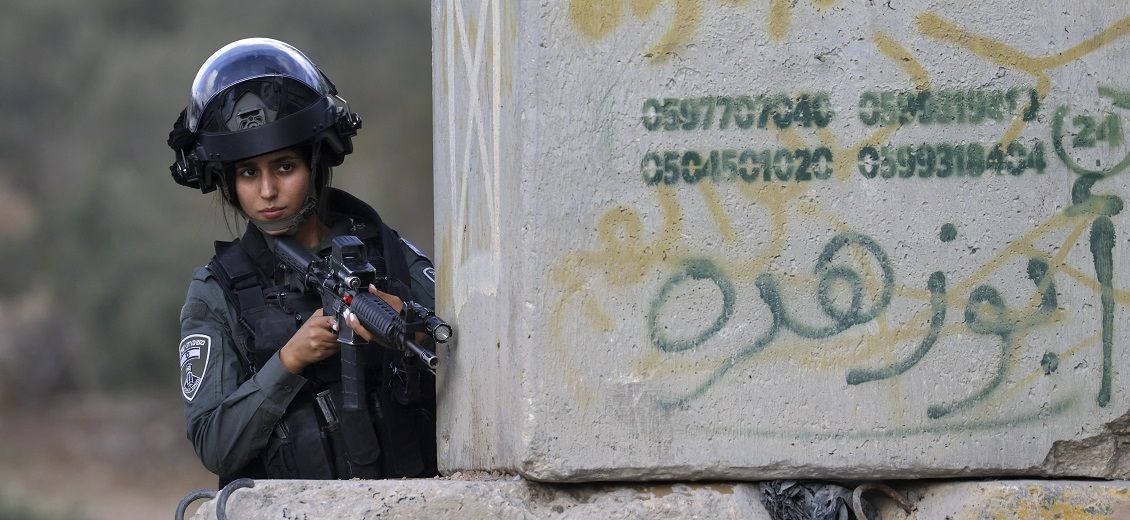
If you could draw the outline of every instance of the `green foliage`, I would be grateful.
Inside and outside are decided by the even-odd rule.
[[[324,69],[364,120],[354,154],[335,174],[335,182],[377,206],[391,224],[426,249],[431,242],[431,149],[430,24],[428,3],[415,0],[372,2],[358,0],[317,5],[295,0],[264,2],[117,0],[75,3],[63,0],[15,0],[6,4],[0,27],[0,53],[10,75],[0,85],[0,97],[9,100],[0,119],[0,175],[7,181],[0,186],[34,202],[35,216],[31,231],[8,232],[0,225],[0,304],[13,302],[32,291],[50,292],[50,314],[16,332],[14,343],[35,343],[37,349],[52,349],[42,358],[65,364],[81,385],[104,389],[171,388],[175,383],[179,310],[193,269],[208,262],[212,241],[231,239],[215,199],[175,185],[167,172],[173,157],[164,139],[185,102],[197,68],[216,48],[248,35],[274,37],[295,44]]]

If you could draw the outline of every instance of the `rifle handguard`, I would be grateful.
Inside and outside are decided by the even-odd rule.
[[[394,344],[384,346],[405,350],[415,355],[425,366],[434,371],[438,364],[438,357],[421,347],[407,335],[405,320],[386,302],[377,296],[366,293],[356,295],[349,307],[351,311],[358,317],[362,325],[379,340],[386,339]]]

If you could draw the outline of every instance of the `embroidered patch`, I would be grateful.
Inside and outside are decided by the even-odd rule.
[[[436,283],[436,272],[434,267],[428,267],[422,270],[423,273],[433,284]]]
[[[191,334],[182,339],[179,348],[181,383],[182,395],[189,401],[193,400],[206,373],[212,339],[208,336],[201,334]]]

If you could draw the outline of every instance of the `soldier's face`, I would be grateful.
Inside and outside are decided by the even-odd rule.
[[[298,153],[290,149],[283,149],[238,162],[235,166],[235,188],[240,206],[247,215],[255,220],[272,221],[284,219],[295,215],[302,207],[310,188],[312,177],[309,167]],[[285,229],[277,232],[268,232],[273,235],[285,233]]]

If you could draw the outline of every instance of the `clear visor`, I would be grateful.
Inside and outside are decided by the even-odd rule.
[[[329,86],[314,64],[298,49],[281,41],[265,38],[249,38],[230,43],[217,51],[201,66],[193,83],[190,101],[187,108],[186,121],[188,129],[193,132],[197,131],[201,116],[205,108],[216,95],[232,85],[245,80],[269,76],[286,76],[301,82],[325,96],[331,95]]]

